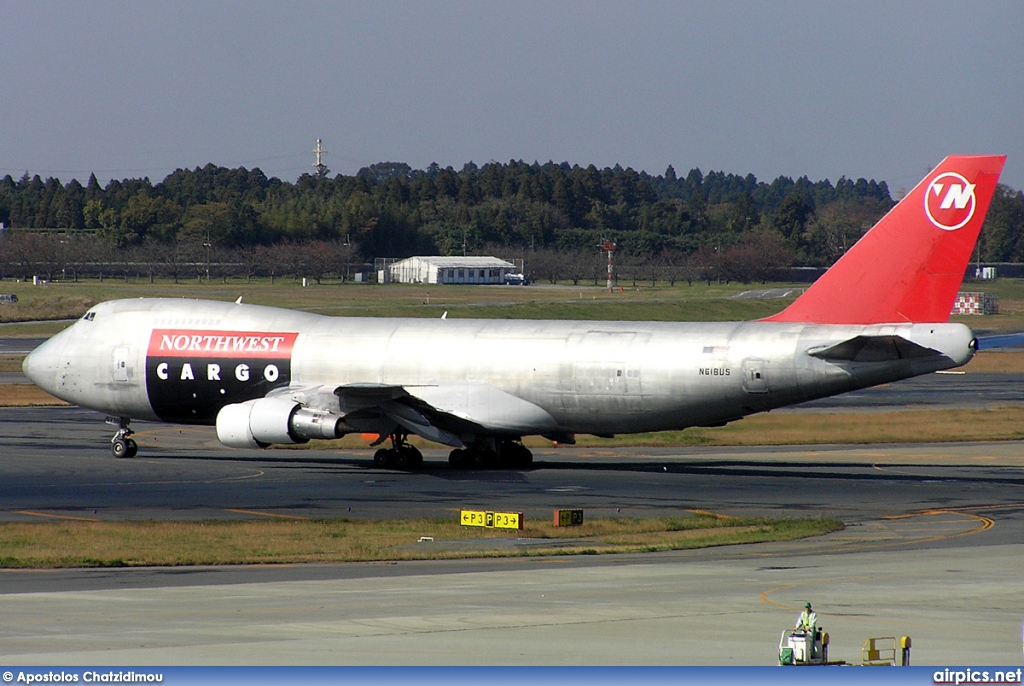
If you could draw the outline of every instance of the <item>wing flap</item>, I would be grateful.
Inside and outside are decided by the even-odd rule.
[[[348,384],[334,388],[333,393],[337,400],[337,411],[352,425],[363,425],[374,416],[383,417],[411,433],[429,440],[456,447],[464,446],[463,436],[495,434],[508,435],[546,434],[559,431],[557,421],[541,407],[487,384],[467,382],[443,382],[422,385]]]
[[[384,414],[411,433],[415,434],[429,440],[454,447],[463,447],[464,443],[460,438],[451,432],[436,426],[420,412],[414,408],[396,401],[387,401],[380,406]]]

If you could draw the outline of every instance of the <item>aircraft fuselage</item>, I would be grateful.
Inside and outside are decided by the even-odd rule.
[[[540,408],[546,414],[517,416],[494,425],[495,432],[516,435],[561,433],[609,435],[715,425],[757,412],[965,364],[973,353],[973,332],[962,324],[829,325],[769,322],[682,323],[581,321],[340,318],[251,305],[170,299],[139,299],[105,302],[33,353],[25,364],[26,373],[42,388],[66,401],[115,416],[210,425],[225,405],[262,398],[275,389],[306,387],[340,388],[363,385],[400,386],[429,403],[437,393],[445,393],[444,406],[458,417],[458,396],[463,388],[490,387]],[[841,358],[811,354],[859,336],[901,339],[938,354],[918,356],[893,351],[848,353]],[[464,417],[472,423],[493,409],[478,406],[492,401],[467,398]],[[344,415],[344,407],[321,408]]]

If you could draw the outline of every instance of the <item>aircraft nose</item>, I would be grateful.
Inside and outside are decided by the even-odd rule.
[[[35,385],[51,394],[56,395],[56,379],[63,355],[64,342],[60,333],[43,343],[27,355],[23,362],[22,368],[23,372]]]

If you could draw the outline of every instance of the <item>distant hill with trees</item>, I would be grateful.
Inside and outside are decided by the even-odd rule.
[[[536,278],[581,280],[600,277],[601,261],[598,244],[605,239],[617,242],[623,268],[637,278],[762,280],[779,266],[828,266],[895,203],[885,182],[842,178],[835,182],[779,177],[767,184],[753,177],[694,169],[680,177],[671,166],[659,177],[627,168],[512,161],[478,166],[470,161],[458,171],[433,164],[423,171],[394,161],[374,164],[351,176],[302,176],[293,183],[267,177],[260,169],[230,169],[210,164],[190,170],[179,169],[154,185],[148,178],[113,180],[102,188],[93,174],[84,184],[30,176],[0,178],[0,219],[7,227],[0,250],[0,275],[53,268],[65,275],[87,264],[138,275],[205,278],[195,265],[230,264],[233,274],[347,274],[350,265],[380,257],[488,252],[524,258]],[[981,242],[982,260],[1003,262],[1024,261],[1024,194],[999,186]]]

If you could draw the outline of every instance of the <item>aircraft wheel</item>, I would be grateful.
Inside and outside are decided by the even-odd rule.
[[[467,451],[464,449],[455,449],[450,452],[449,457],[449,465],[454,468],[459,469],[463,468],[467,466]]]
[[[494,468],[500,466],[499,457],[498,453],[488,448],[479,448],[473,451],[474,458],[473,463],[481,468]]]
[[[126,439],[127,447],[127,453],[124,457],[131,458],[136,456],[138,452],[138,443],[133,439],[129,438]]]
[[[501,443],[498,464],[502,467],[514,469],[528,467],[532,464],[533,458],[532,452],[520,443],[511,441]]]
[[[404,447],[389,451],[393,453],[391,466],[398,469],[407,469],[410,465],[410,456],[408,450]]]
[[[376,451],[374,455],[374,466],[385,468],[389,466],[390,461],[389,450],[382,448]]]
[[[421,452],[413,446],[408,445],[403,448],[402,453],[405,460],[405,464],[404,466],[410,469],[417,469],[423,466],[423,457]]]
[[[118,438],[111,442],[111,452],[115,458],[125,458],[130,457],[128,442],[125,438]]]

